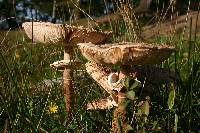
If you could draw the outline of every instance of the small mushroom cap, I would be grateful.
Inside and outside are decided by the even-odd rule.
[[[67,43],[72,44],[82,43],[87,42],[91,42],[95,44],[100,43],[103,41],[105,41],[111,34],[111,32],[98,32],[93,29],[84,28],[80,27],[71,26],[66,24],[55,24],[47,22],[26,22],[22,24],[22,26],[24,29],[29,38],[34,38],[32,39],[36,42],[51,44],[57,44],[66,45]]]
[[[55,69],[59,69],[64,70],[66,68],[77,67],[81,65],[81,61],[77,60],[60,60],[62,61],[57,61],[49,65],[51,66],[51,67]]]
[[[95,109],[109,109],[115,107],[119,106],[118,105],[114,100],[111,100],[113,99],[109,97],[105,99],[101,99],[97,101],[93,101],[93,102],[87,104],[87,108],[88,110]]]
[[[82,53],[88,60],[93,61],[97,63],[104,64],[110,64],[129,65],[139,65],[156,64],[160,64],[160,63],[168,58],[174,50],[174,47],[169,46],[165,45],[155,45],[142,43],[122,42],[120,43],[109,44],[99,45],[95,45],[91,43],[82,43],[78,44],[79,47]]]

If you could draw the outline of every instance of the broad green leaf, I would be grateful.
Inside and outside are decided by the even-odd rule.
[[[135,93],[132,89],[130,92],[129,90],[126,94],[126,96],[128,99],[135,100]]]
[[[142,112],[140,108],[138,108],[136,115],[139,116],[143,115],[142,114]]]
[[[125,109],[130,103],[130,100],[124,100],[122,104]]]
[[[141,87],[141,82],[139,80],[135,79],[134,78],[134,83],[131,85],[130,90],[135,90],[133,89],[137,88]]]
[[[125,87],[128,89],[129,87],[130,78],[128,77],[127,76],[124,82]]]
[[[150,107],[149,102],[150,101],[146,100],[141,107],[141,111],[143,115],[144,113],[145,117],[145,123],[147,120],[147,116],[149,115],[149,111]]]
[[[172,82],[170,85],[170,91],[168,99],[168,103],[167,101],[168,105],[168,109],[172,109],[174,104],[175,96],[175,90]]]
[[[146,115],[147,117],[149,114],[149,110],[150,106],[148,101],[145,101],[143,106],[142,109],[142,113]]]
[[[132,125],[127,124],[126,129],[126,131],[135,130],[130,126]]]

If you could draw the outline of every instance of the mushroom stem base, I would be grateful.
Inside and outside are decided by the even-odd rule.
[[[127,127],[126,120],[126,106],[125,108],[126,96],[124,91],[123,89],[119,91],[118,92],[118,106],[114,111],[112,125],[112,132],[117,133],[126,132],[126,125]],[[123,66],[123,64],[120,69],[119,78],[120,79],[125,78],[127,74],[126,70],[125,72],[127,66]]]
[[[125,94],[120,92],[118,92],[118,106],[114,111],[113,115],[112,128],[112,132],[117,133],[126,132],[126,125],[127,127],[126,120],[126,112],[124,104],[126,101]]]

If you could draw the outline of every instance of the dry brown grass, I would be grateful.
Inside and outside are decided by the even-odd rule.
[[[142,37],[146,40],[157,37],[161,35],[167,36],[172,35],[172,36],[180,34],[185,33],[184,36],[185,39],[188,39],[188,35],[190,31],[190,23],[192,20],[191,28],[192,34],[193,36],[196,31],[197,36],[200,36],[200,19],[197,19],[197,16],[200,17],[200,14],[197,12],[199,11],[192,11],[187,15],[188,14],[179,16],[174,15],[172,20],[170,20],[168,19],[163,22],[159,23],[157,23],[143,27],[142,32]],[[197,23],[197,27],[196,29],[196,25]],[[187,22],[186,20],[187,17]]]

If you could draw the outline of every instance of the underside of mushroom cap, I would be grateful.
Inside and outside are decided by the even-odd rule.
[[[140,65],[155,64],[159,64],[168,58],[174,50],[174,47],[165,45],[155,45],[143,43],[142,43],[122,42],[120,43],[107,44],[99,45],[95,45],[91,43],[80,43],[78,44],[80,49],[82,53],[88,60],[93,61],[97,63],[104,64],[110,64],[129,65]]]
[[[51,44],[63,45],[70,44],[75,44],[80,43],[91,42],[95,44],[100,43],[103,41],[105,41],[110,36],[112,32],[99,32],[93,29],[91,29],[80,27],[71,26],[66,24],[55,24],[47,22],[26,22],[22,24],[22,26],[24,29],[29,38],[34,40],[36,42]]]

